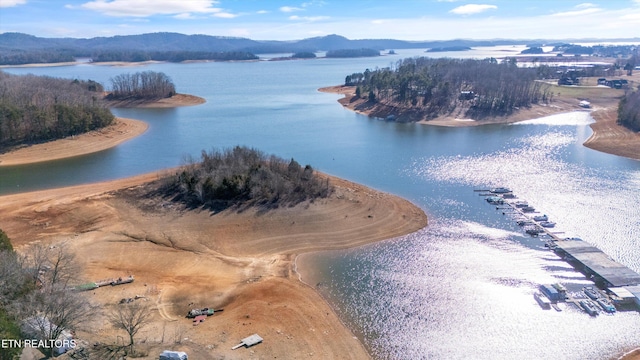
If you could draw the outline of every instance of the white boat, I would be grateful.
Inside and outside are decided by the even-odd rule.
[[[542,221],[541,223],[540,221],[540,226],[548,228],[551,228],[555,226],[557,224],[554,222],[546,221]]]
[[[498,187],[490,190],[491,193],[500,194],[510,193],[511,191],[510,189],[502,187]]]
[[[546,214],[545,215],[541,215],[535,216],[533,218],[534,221],[543,222],[549,221],[548,220],[548,218]]]
[[[595,301],[603,308],[603,310],[609,313],[612,313],[616,312],[616,308],[606,299],[604,298],[600,298]]]
[[[551,304],[549,300],[543,295],[539,293],[535,292],[537,293],[534,293],[534,298],[541,308],[545,309],[549,309],[551,308]]]
[[[597,316],[599,313],[596,306],[595,305],[591,300],[585,300],[580,300],[579,303],[582,308],[586,312],[591,316]]]

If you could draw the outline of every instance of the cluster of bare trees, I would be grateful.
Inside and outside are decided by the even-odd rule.
[[[8,247],[0,251],[0,311],[4,316],[4,321],[8,324],[13,324],[14,333],[6,334],[8,339],[19,339],[22,332],[28,338],[50,341],[58,340],[63,333],[75,329],[90,312],[91,308],[88,301],[80,294],[69,289],[69,282],[77,273],[77,267],[74,256],[64,245],[47,247],[37,244],[29,249],[28,256],[20,256]],[[54,347],[49,345],[44,351],[53,356]],[[7,348],[0,351],[12,352],[16,350]]]
[[[94,81],[82,81],[30,75],[13,75],[0,71],[0,151],[4,148],[23,143],[46,141],[79,134],[109,125],[113,122],[114,116],[101,100],[102,86]]]
[[[108,97],[110,99],[154,99],[167,98],[176,94],[175,86],[170,78],[165,74],[161,72],[147,71],[130,74],[121,74],[111,79],[111,92]]]
[[[183,167],[178,174],[170,179],[163,189],[166,195],[175,196],[192,205],[204,205],[215,209],[241,203],[271,207],[282,205],[293,205],[304,201],[328,196],[332,190],[327,179],[320,179],[309,165],[303,167],[294,160],[287,161],[275,156],[268,156],[255,149],[237,146],[223,151],[203,151],[201,161],[197,163],[192,161]]]
[[[632,130],[636,131],[640,131],[640,88],[636,91],[631,91],[627,92],[625,96],[621,100],[618,107],[618,123]]]
[[[459,108],[464,108],[467,116],[478,117],[507,115],[519,107],[526,107],[541,100],[545,101],[547,95],[540,91],[540,84],[535,82],[537,75],[535,69],[521,68],[513,61],[498,62],[494,59],[477,60],[473,59],[435,59],[422,57],[399,60],[394,68],[385,68],[372,71],[368,69],[363,73],[356,73],[346,77],[345,84],[358,86],[360,94],[369,93],[369,101],[375,101],[394,106],[409,107],[425,112],[431,117],[450,113]]]
[[[0,229],[0,339],[7,340],[32,339],[42,340],[51,345],[62,338],[64,334],[77,329],[90,316],[94,318],[102,311],[91,305],[83,293],[76,291],[72,283],[78,281],[79,266],[73,253],[65,244],[50,246],[36,244],[29,247],[26,256],[22,256],[13,251],[10,240],[4,232]],[[151,308],[142,302],[114,306],[106,315],[108,320],[114,328],[124,330],[130,339],[127,346],[106,347],[114,350],[115,358],[134,354],[134,336],[153,319]],[[14,346],[0,347],[0,359],[12,359],[19,355],[21,348]],[[55,346],[47,346],[42,349],[49,356],[54,355]],[[107,358],[99,351],[94,358]]]

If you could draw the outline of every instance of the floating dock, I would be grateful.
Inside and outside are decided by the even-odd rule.
[[[548,235],[550,240],[545,245],[580,271],[614,295],[619,298],[624,297],[628,303],[631,298],[640,307],[640,274],[621,264],[612,259],[600,249],[578,238],[561,238],[557,236],[558,232],[552,232],[550,228],[542,227],[539,222],[534,220],[531,213],[523,210],[522,204],[527,203],[521,200],[515,201],[505,201],[501,204],[508,205],[511,210],[507,213],[504,207],[497,207],[505,214],[519,214],[525,220],[521,220],[525,232],[534,236],[541,234]],[[499,196],[504,198],[504,194],[509,194],[508,199],[517,199],[511,192],[504,192],[507,188],[498,188],[501,192],[495,192],[491,190],[477,190],[484,196]],[[486,201],[492,204],[498,203],[495,201]]]

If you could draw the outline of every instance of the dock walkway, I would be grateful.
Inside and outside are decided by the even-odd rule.
[[[535,231],[525,231],[534,236],[541,234],[547,235],[550,239],[546,245],[558,255],[570,263],[578,270],[582,272],[588,277],[601,282],[606,289],[624,288],[634,295],[636,304],[640,307],[640,274],[621,264],[612,259],[600,249],[578,238],[560,238],[557,231],[541,226],[539,222],[533,220],[533,215],[529,212],[525,213],[515,204],[520,201],[509,191],[508,196],[498,209],[502,210],[503,214],[516,214],[526,221],[530,221],[527,226]],[[491,190],[473,190],[479,191],[481,195],[501,196],[506,193],[496,193]]]

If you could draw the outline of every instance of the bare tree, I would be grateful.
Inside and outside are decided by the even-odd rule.
[[[75,254],[71,252],[65,244],[61,244],[48,249],[46,257],[49,267],[44,278],[46,282],[45,286],[50,288],[50,292],[55,288],[66,288],[69,282],[79,271],[79,266],[75,259]]]
[[[117,306],[112,312],[110,316],[110,322],[115,328],[125,330],[129,336],[130,344],[129,342],[130,352],[133,353],[134,346],[134,337],[141,329],[151,321],[151,310],[148,305],[141,303],[131,303]]]
[[[22,266],[22,258],[12,251],[6,251],[0,251],[0,308],[8,304],[12,301],[19,297],[21,293],[26,292],[29,287],[27,284],[28,277]]]
[[[34,285],[51,292],[58,289],[64,289],[72,278],[78,273],[79,268],[74,255],[65,244],[60,244],[51,246],[47,246],[40,244],[35,244],[30,248],[27,260],[27,268],[29,273],[33,280]]]

